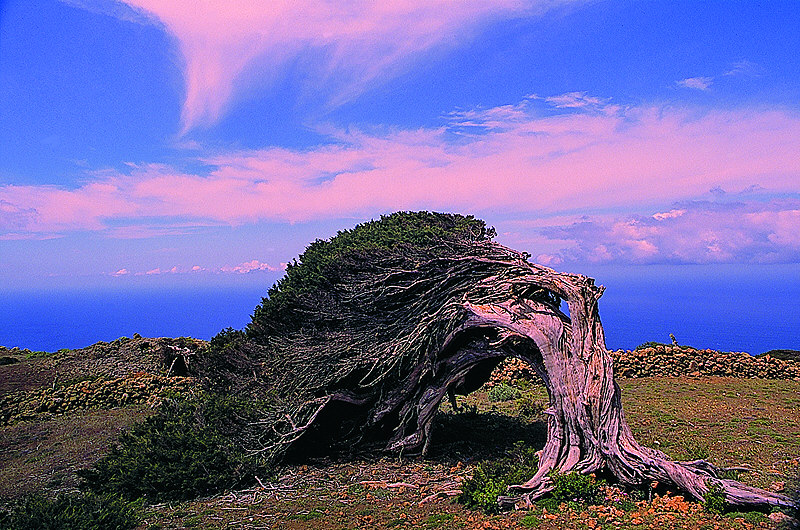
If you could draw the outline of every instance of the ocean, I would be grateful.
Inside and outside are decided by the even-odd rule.
[[[670,342],[669,333],[674,334],[680,344],[730,351],[741,351],[757,354],[773,349],[800,349],[800,277],[797,266],[762,268],[757,272],[743,267],[722,268],[684,266],[676,268],[643,267],[620,269],[594,269],[590,274],[607,287],[599,306],[608,348],[631,349],[646,341]],[[0,345],[48,351],[83,347],[98,341],[108,341],[138,333],[143,336],[187,336],[209,339],[225,327],[240,329],[247,324],[254,308],[266,294],[266,287],[249,282],[245,285],[191,286],[150,288],[139,286],[80,289],[18,290],[2,293],[3,301],[0,311]]]

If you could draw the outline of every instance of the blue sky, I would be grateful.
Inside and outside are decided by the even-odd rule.
[[[800,6],[797,2],[527,1],[522,0],[397,2],[386,6],[362,2],[239,2],[48,0],[5,1],[0,8],[0,283],[8,287],[182,284],[271,281],[308,242],[400,208],[473,213],[498,228],[500,242],[530,252],[540,263],[575,272],[632,267],[740,264],[757,268],[800,263]]]

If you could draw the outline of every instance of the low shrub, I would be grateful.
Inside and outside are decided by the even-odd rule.
[[[128,499],[144,498],[149,501],[184,500],[215,493],[242,483],[247,476],[252,477],[252,463],[245,460],[242,451],[220,432],[223,418],[229,419],[232,414],[232,405],[221,398],[206,397],[203,401],[166,403],[160,412],[122,435],[109,454],[90,469],[79,472],[83,480],[82,489],[97,493],[110,491]]]
[[[670,346],[672,345],[655,341],[647,341],[639,345],[633,350],[641,350],[649,348],[666,347]]]
[[[735,520],[736,519],[744,519],[748,523],[755,525],[759,525],[768,522],[767,516],[763,513],[756,511],[740,512],[742,511],[735,511],[724,514],[726,518]]]
[[[788,361],[800,362],[800,350],[784,349],[774,349],[763,353],[756,357],[762,357],[769,356],[772,358]]]
[[[644,493],[641,489],[621,489],[618,487],[613,487],[609,486],[605,488],[606,494],[604,504],[611,506],[614,506],[624,511],[629,512],[635,510],[639,501],[643,501],[646,497]]]
[[[498,497],[505,494],[509,485],[522,483],[530,479],[535,473],[538,459],[535,449],[519,442],[502,459],[491,461],[483,461],[476,466],[473,476],[462,485],[462,492],[458,498],[459,502],[471,508],[479,509],[489,514],[499,512]]]
[[[488,398],[490,402],[497,402],[508,401],[520,398],[522,394],[520,390],[505,383],[501,383],[492,387],[488,393]]]
[[[18,500],[4,511],[0,511],[0,529],[5,530],[125,530],[135,528],[139,523],[140,504],[128,502],[119,497],[85,492],[66,495],[62,494],[55,499],[49,499],[40,494],[31,495]]]

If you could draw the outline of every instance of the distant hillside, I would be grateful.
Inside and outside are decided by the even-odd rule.
[[[800,362],[800,350],[784,349],[776,349],[765,352],[757,357],[760,357],[769,355],[771,358],[775,358],[783,360],[791,361]]]

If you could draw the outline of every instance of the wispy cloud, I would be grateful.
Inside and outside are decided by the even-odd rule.
[[[554,113],[541,98],[512,105],[454,113],[441,128],[373,132],[331,130],[331,143],[304,150],[273,148],[217,154],[193,160],[206,166],[200,175],[162,164],[135,164],[127,172],[107,171],[88,175],[86,184],[70,189],[42,186],[0,186],[0,232],[8,237],[30,234],[50,235],[78,230],[98,231],[112,237],[146,236],[151,228],[155,233],[218,224],[236,225],[266,221],[292,222],[345,217],[365,217],[400,209],[438,209],[480,213],[497,211],[545,217],[603,210],[638,211],[656,205],[666,205],[706,195],[712,187],[738,192],[758,185],[775,197],[800,193],[800,117],[788,111],[760,110],[703,111],[670,107],[570,107]],[[672,207],[654,212],[648,223],[665,222],[676,223],[692,218],[688,208]],[[644,259],[654,251],[643,238],[624,255]],[[787,241],[787,236],[779,235],[775,241]],[[465,127],[478,132],[465,135]]]
[[[481,27],[491,22],[518,16],[537,16],[559,4],[574,3],[578,0],[461,0],[404,0],[397,2],[323,2],[311,0],[256,2],[249,0],[120,0],[166,29],[175,39],[184,58],[185,98],[182,115],[183,131],[217,122],[234,98],[250,85],[270,84],[293,68],[299,68],[309,84],[306,88],[316,98],[325,97],[329,105],[336,105],[358,96],[377,82],[382,82],[409,68],[416,58],[433,51],[456,47],[470,41]]]
[[[676,80],[676,84],[681,87],[704,91],[709,91],[714,80],[714,77],[692,77],[677,81]]]
[[[767,72],[762,66],[747,60],[743,60],[733,63],[730,69],[723,74],[727,76],[735,76],[758,77],[763,75]]]
[[[713,76],[691,77],[674,82],[677,86],[702,91],[710,91],[713,84],[722,77],[746,77],[755,78],[763,75],[767,72],[764,68],[757,64],[747,60],[742,60],[732,63],[731,67],[720,76]]]
[[[572,92],[561,95],[544,98],[547,102],[558,108],[579,108],[583,109],[590,108],[599,108],[606,107],[608,100],[588,95],[584,92]]]

